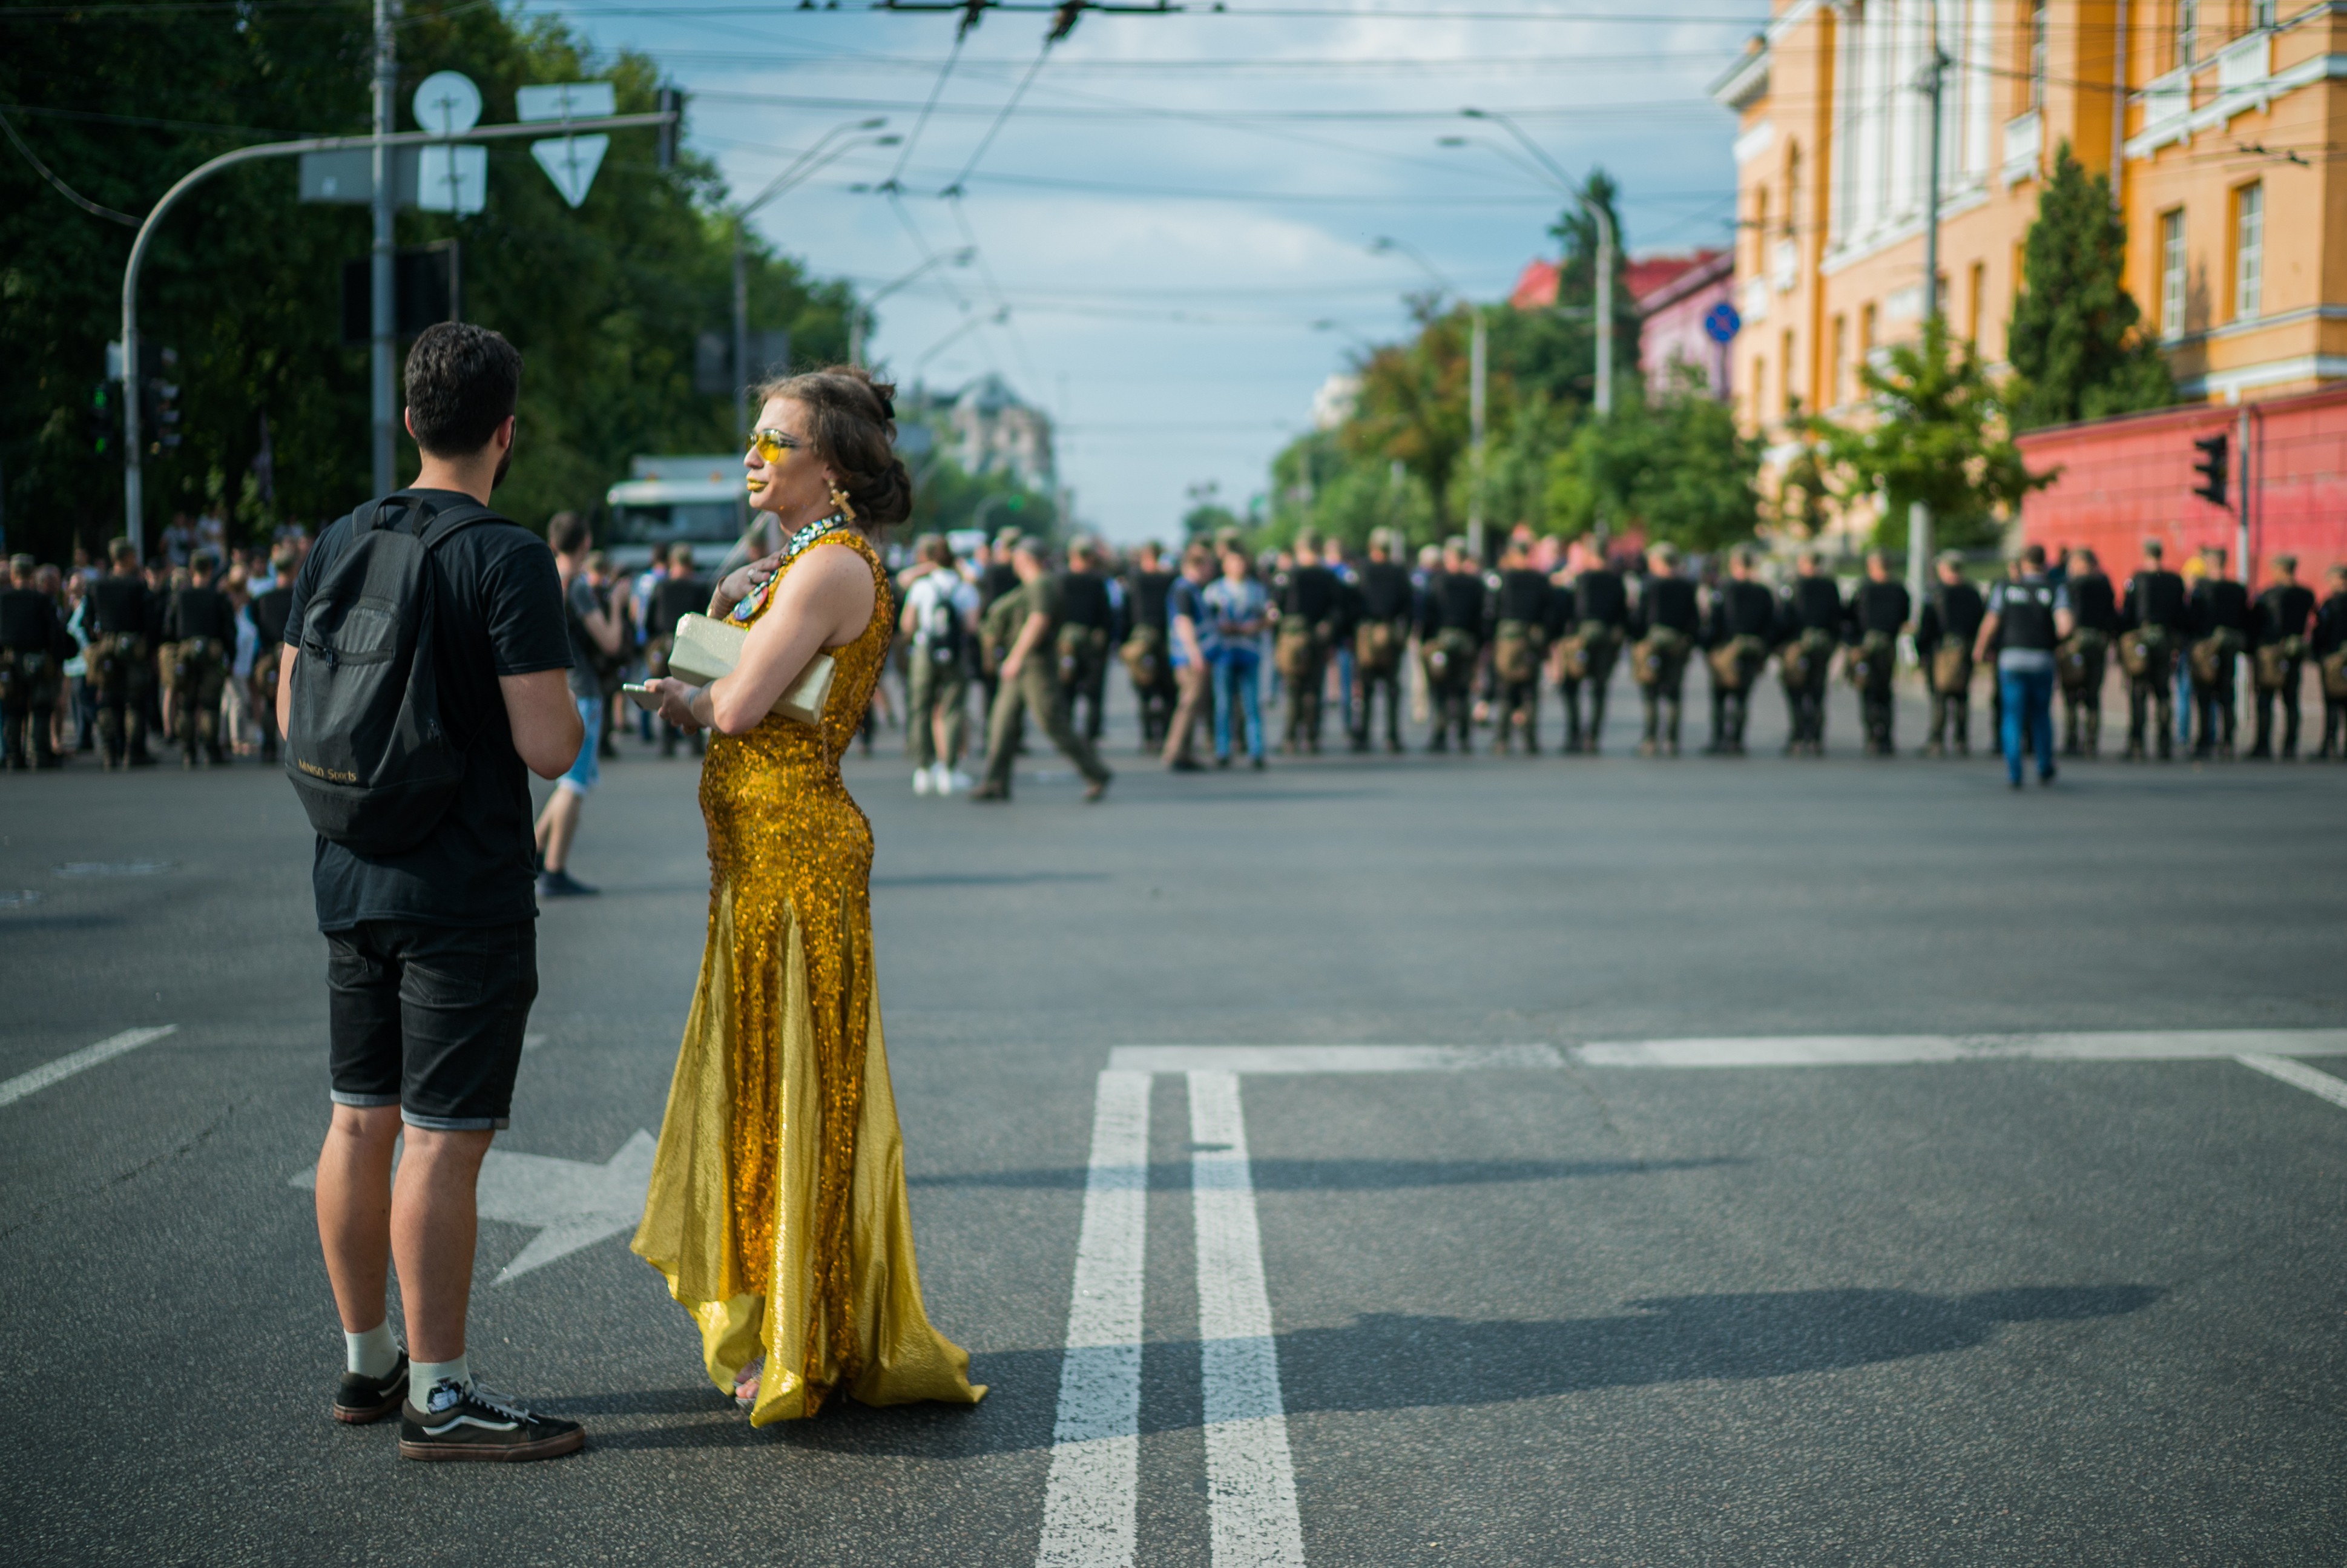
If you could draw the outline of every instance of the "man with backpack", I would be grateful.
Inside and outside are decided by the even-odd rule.
[[[528,1014],[537,991],[528,774],[556,778],[579,756],[586,731],[567,682],[570,661],[559,579],[544,543],[486,507],[510,458],[521,357],[501,335],[472,324],[438,323],[418,337],[405,365],[408,428],[423,452],[415,486],[361,507],[323,533],[294,582],[277,702],[288,772],[318,834],[313,872],[320,927],[328,936],[333,1117],[317,1168],[315,1194],[322,1245],[346,1341],[346,1368],[332,1412],[352,1424],[402,1414],[401,1455],[418,1460],[532,1460],[576,1450],[584,1441],[578,1424],[537,1416],[480,1385],[467,1365],[466,1327],[477,1230],[476,1180],[496,1130],[507,1125]],[[397,1265],[408,1348],[394,1341],[384,1310],[387,1273]],[[406,1147],[393,1181],[394,1147],[404,1131]]]
[[[569,651],[569,683],[587,738],[572,765],[561,774],[533,829],[538,861],[537,893],[543,897],[591,896],[600,890],[574,879],[566,867],[579,827],[585,797],[598,783],[609,697],[604,685],[606,666],[614,670],[623,644],[625,631],[610,589],[598,586],[590,568],[591,532],[585,518],[565,510],[548,520],[547,541],[552,550],[561,587]]]
[[[946,795],[972,783],[959,769],[964,743],[968,689],[978,604],[978,590],[959,576],[951,545],[941,535],[930,534],[920,538],[915,549],[923,569],[906,589],[899,630],[912,639],[907,667],[908,712],[906,724],[917,763],[913,781],[916,794]]]

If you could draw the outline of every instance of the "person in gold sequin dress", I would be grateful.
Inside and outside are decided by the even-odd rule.
[[[776,516],[789,543],[720,583],[709,611],[750,628],[737,669],[700,688],[670,678],[653,683],[664,718],[682,728],[712,730],[700,786],[713,876],[706,949],[674,1076],[635,1251],[659,1270],[701,1328],[707,1374],[748,1409],[753,1426],[812,1416],[835,1389],[874,1405],[928,1400],[974,1404],[986,1390],[968,1382],[968,1355],[929,1325],[919,1287],[896,1117],[876,999],[868,883],[874,845],[868,823],[844,786],[837,762],[858,729],[890,644],[896,617],[887,571],[866,532],[903,520],[910,507],[910,479],[893,452],[892,391],[856,369],[835,368],[770,384],[746,466],[753,506]],[[772,712],[820,650],[835,661],[819,728]]]

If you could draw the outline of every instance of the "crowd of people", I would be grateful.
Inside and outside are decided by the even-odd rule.
[[[2256,711],[2247,757],[2292,759],[2301,751],[2301,692],[2311,677],[2323,712],[2316,758],[2347,760],[2347,567],[2331,567],[2321,600],[2282,555],[2258,590],[2229,577],[2222,548],[2202,550],[2173,570],[2154,539],[2132,576],[2116,585],[2089,550],[2018,554],[1986,585],[1948,553],[1920,607],[1880,552],[1846,585],[1809,549],[1773,585],[1773,559],[1747,546],[1696,562],[1666,545],[1625,554],[1518,529],[1488,568],[1458,538],[1411,554],[1397,533],[1378,531],[1362,556],[1306,532],[1281,550],[1255,553],[1236,534],[1188,543],[1176,556],[1146,543],[1121,559],[1102,541],[1079,537],[1061,552],[1010,531],[959,555],[937,534],[893,549],[900,633],[862,738],[867,753],[884,728],[903,728],[917,794],[1008,800],[1030,725],[1066,756],[1098,800],[1112,776],[1100,755],[1109,678],[1121,662],[1137,709],[1142,749],[1175,773],[1266,764],[1268,753],[1317,755],[1327,743],[1402,752],[1405,715],[1424,727],[1428,752],[1542,751],[1543,697],[1558,699],[1561,753],[1597,753],[1617,667],[1642,705],[1641,754],[1677,756],[1687,675],[1700,662],[1711,699],[1706,753],[1743,755],[1750,704],[1773,663],[1788,712],[1787,755],[1823,755],[1828,688],[1837,666],[1858,693],[1866,753],[1895,755],[1893,678],[1903,663],[1917,670],[1932,712],[1922,755],[1969,755],[1976,671],[1988,669],[1989,730],[2017,784],[2026,758],[2050,779],[2057,758],[2100,755],[2106,671],[2117,664],[2128,702],[2125,758],[2234,757],[2244,668]],[[0,600],[0,687],[9,767],[55,767],[67,752],[95,753],[107,768],[151,764],[150,736],[175,746],[188,767],[275,756],[274,677],[306,532],[284,528],[267,548],[228,549],[180,518],[149,562],[117,539],[105,569],[79,557],[69,569],[15,557]],[[710,598],[690,546],[661,547],[641,571],[619,571],[574,513],[549,524],[572,625],[575,694],[592,722],[579,779],[539,826],[541,855],[559,879],[581,798],[627,727],[664,756],[703,744],[624,702],[623,682],[662,673],[676,623]]]

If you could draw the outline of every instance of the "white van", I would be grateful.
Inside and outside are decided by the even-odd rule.
[[[683,542],[692,545],[699,574],[711,577],[753,556],[741,542],[752,525],[741,454],[663,456],[639,456],[630,460],[630,478],[613,485],[608,492],[609,523],[600,542],[619,569],[634,571],[647,565],[653,545]],[[771,533],[770,518],[756,513],[761,536]],[[758,554],[777,547],[771,543],[759,546]]]

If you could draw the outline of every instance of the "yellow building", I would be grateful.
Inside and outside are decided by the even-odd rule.
[[[2347,5],[2317,5],[2283,14],[2269,0],[1781,0],[1765,32],[1713,87],[1716,100],[1739,116],[1737,302],[1745,323],[1733,347],[1737,405],[1748,429],[1773,433],[1790,405],[1831,411],[1857,400],[1857,364],[1881,345],[1914,336],[1920,323],[1930,117],[1924,91],[1934,22],[1943,55],[1940,248],[1941,306],[1953,329],[1998,365],[2042,179],[2065,139],[2088,171],[2113,171],[2127,233],[2127,286],[2165,344],[2184,395],[2219,402],[2286,395],[2347,378],[2347,197],[2334,148],[2347,148]]]

